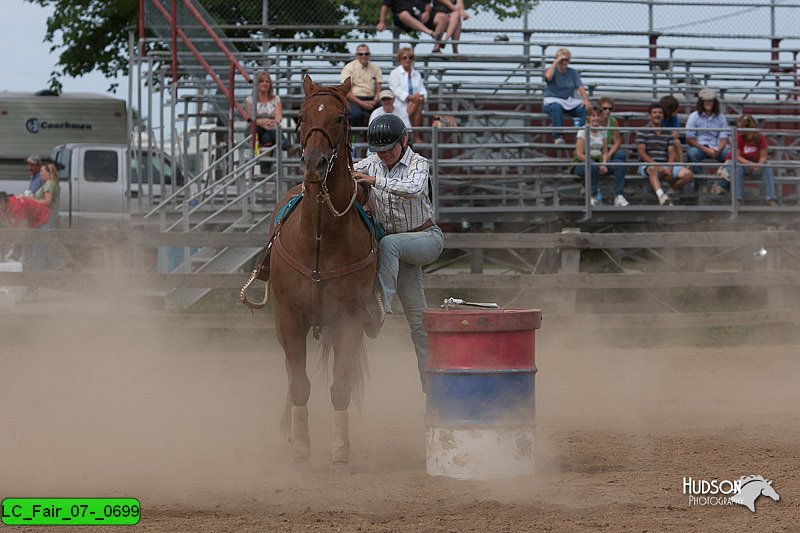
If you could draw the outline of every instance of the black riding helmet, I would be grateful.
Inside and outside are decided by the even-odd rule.
[[[390,150],[400,141],[406,133],[406,127],[402,120],[397,116],[393,114],[385,114],[378,117],[369,124],[367,133],[369,149],[373,152],[378,152]]]

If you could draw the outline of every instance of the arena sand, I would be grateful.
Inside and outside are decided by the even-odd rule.
[[[590,343],[591,333],[549,329],[546,312],[537,345],[537,382],[536,475],[508,480],[464,482],[425,474],[424,404],[410,341],[402,320],[390,323],[377,341],[370,341],[370,373],[363,405],[351,408],[352,476],[333,477],[327,472],[331,411],[328,389],[320,372],[314,373],[311,403],[312,471],[300,474],[290,465],[288,446],[277,427],[287,386],[282,353],[271,333],[165,328],[157,315],[131,311],[115,302],[79,299],[50,290],[38,306],[22,306],[1,315],[3,378],[0,388],[0,496],[5,497],[139,497],[144,517],[134,531],[265,531],[269,530],[410,531],[733,531],[793,531],[800,522],[800,360],[797,346],[775,344],[708,347],[667,346],[619,349]],[[682,488],[682,477],[729,479],[752,473],[767,476],[782,498],[778,503],[761,496],[755,514],[740,506],[690,506]],[[268,326],[268,315],[241,318]]]

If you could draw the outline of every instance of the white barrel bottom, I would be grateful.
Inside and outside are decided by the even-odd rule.
[[[439,475],[459,479],[492,479],[507,478],[532,474],[534,470],[534,432],[532,427],[500,428],[462,428],[458,429],[428,426],[426,433],[426,470],[429,475]]]

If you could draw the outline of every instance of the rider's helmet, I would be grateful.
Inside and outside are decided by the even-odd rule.
[[[406,127],[402,119],[393,114],[385,114],[376,118],[369,124],[367,133],[369,149],[373,152],[378,152],[390,150],[399,142],[400,142],[406,133]]]

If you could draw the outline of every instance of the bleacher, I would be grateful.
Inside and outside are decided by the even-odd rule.
[[[460,125],[456,128],[421,128],[425,142],[415,148],[430,159],[440,220],[447,222],[564,220],[573,221],[664,220],[664,216],[691,221],[711,217],[757,219],[779,223],[798,212],[798,135],[800,112],[797,48],[777,46],[775,35],[749,36],[738,44],[692,44],[697,35],[687,37],[685,45],[676,41],[681,34],[623,31],[585,32],[556,36],[516,27],[492,31],[464,24],[460,55],[430,53],[431,41],[397,34],[390,38],[370,38],[371,60],[382,66],[385,83],[395,63],[395,50],[409,44],[416,49],[415,67],[423,75],[429,94],[424,113],[427,125],[436,114],[452,115]],[[758,199],[757,184],[748,182],[744,206],[738,206],[727,197],[714,197],[705,192],[720,163],[705,163],[696,189],[682,194],[666,216],[646,182],[638,173],[634,131],[645,123],[648,102],[673,93],[681,102],[681,124],[695,107],[697,91],[706,86],[719,90],[723,109],[732,127],[740,113],[752,113],[768,133],[781,203],[777,208],[765,208]],[[584,182],[571,172],[574,128],[568,128],[567,145],[552,143],[552,126],[541,108],[544,85],[542,74],[557,48],[563,46],[572,49],[572,67],[580,71],[592,100],[605,95],[613,97],[629,163],[626,195],[632,204],[629,208],[589,207]],[[239,62],[250,72],[267,66],[284,106],[283,153],[277,170],[286,186],[299,179],[298,163],[294,133],[294,120],[302,101],[302,78],[310,74],[317,83],[338,83],[341,68],[354,57],[350,54],[293,50],[296,39],[271,39],[266,53],[238,53]],[[225,109],[224,98],[214,96],[216,86],[201,69],[186,63],[183,67],[195,83],[174,104],[181,107],[199,91]],[[236,82],[235,97],[240,102],[253,88],[240,79]],[[356,158],[365,155],[364,131],[355,131]],[[246,136],[246,125],[240,118],[236,124],[237,135]],[[610,189],[610,178],[601,179],[601,188]],[[208,53],[209,63],[225,54]],[[182,120],[192,121],[193,111],[186,111]],[[195,118],[206,110],[196,109]]]

